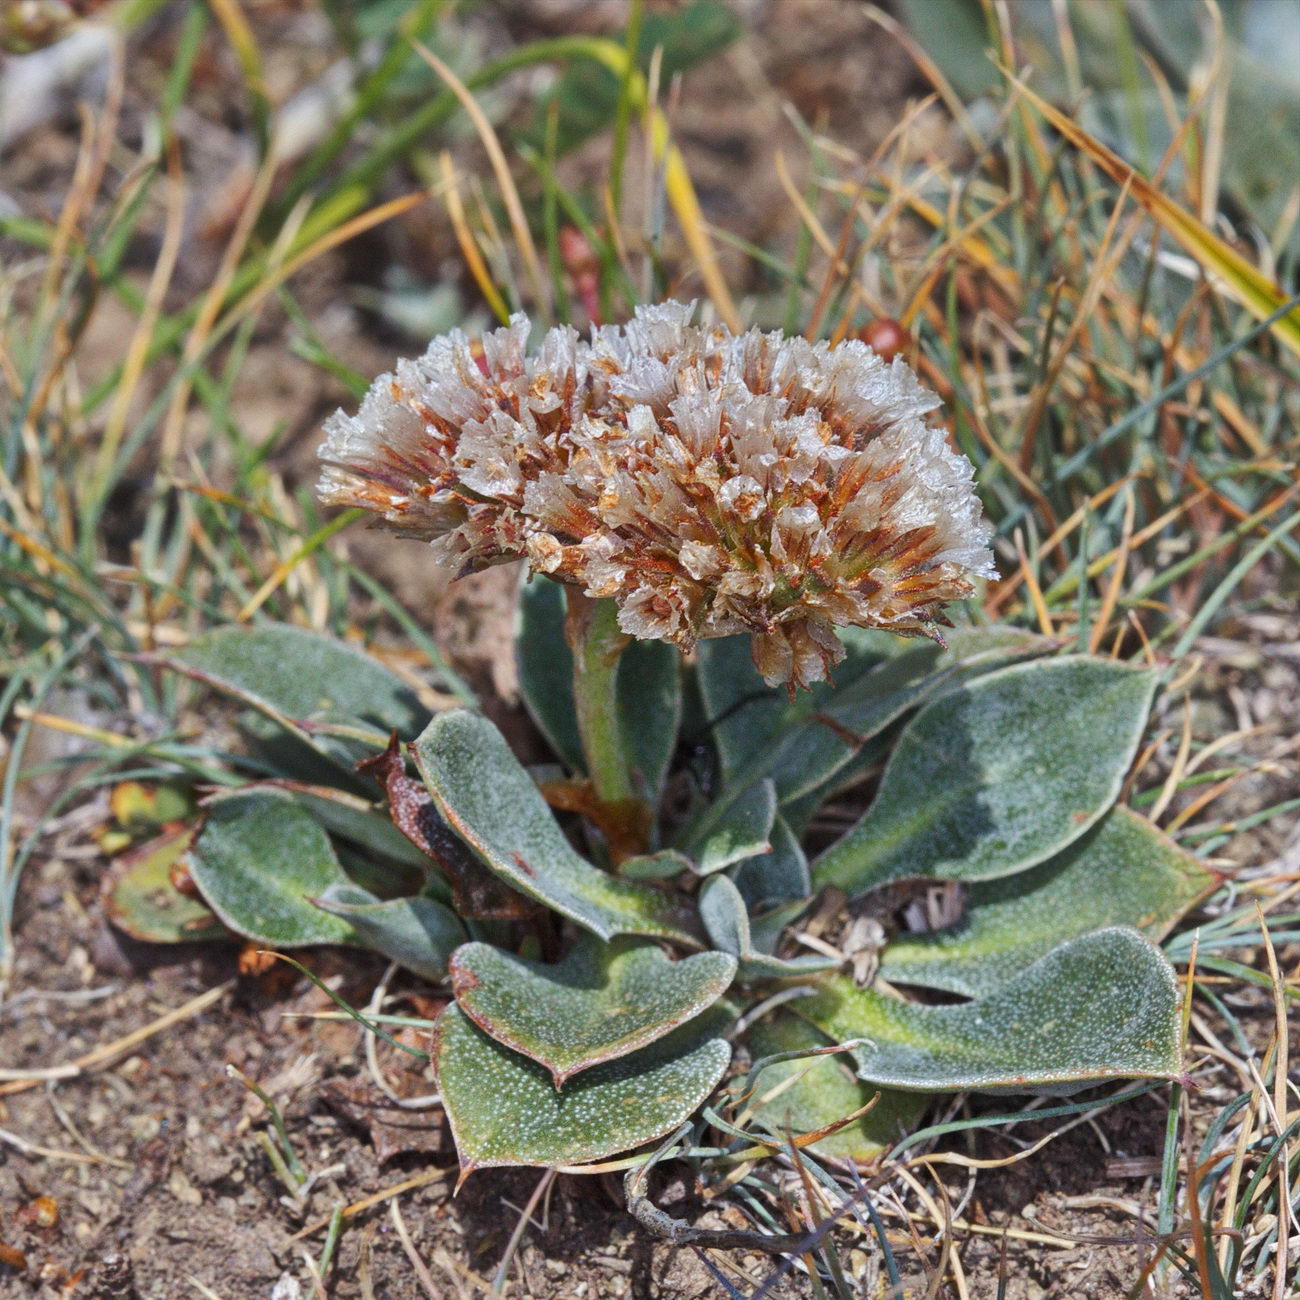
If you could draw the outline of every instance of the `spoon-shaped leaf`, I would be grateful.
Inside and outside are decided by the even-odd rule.
[[[783,804],[827,783],[860,750],[862,743],[928,697],[961,681],[1021,659],[1043,655],[1054,643],[1019,629],[994,627],[952,630],[947,651],[934,643],[920,646],[880,631],[859,631],[844,665],[836,669],[836,685],[819,684],[793,698],[767,687],[751,663],[745,637],[704,641],[699,648],[699,683],[709,716],[720,719],[713,728],[726,785],[742,788],[769,776]]]
[[[431,898],[419,896],[382,900],[356,885],[334,885],[314,902],[319,908],[350,923],[363,943],[406,968],[430,980],[441,981],[446,975],[451,954],[465,937],[464,927],[454,913]]]
[[[721,1004],[638,1051],[584,1071],[558,1092],[546,1067],[510,1049],[478,1028],[454,1002],[439,1017],[434,1032],[433,1061],[464,1178],[476,1168],[517,1165],[548,1166],[590,1161],[628,1150],[664,1135],[686,1120],[710,1095],[729,1063],[732,1049],[722,1037],[732,1018],[732,1010]]]
[[[663,937],[698,945],[692,913],[683,904],[649,885],[618,879],[596,868],[573,849],[529,775],[517,761],[498,729],[481,715],[457,709],[437,716],[410,748],[418,768],[446,821],[491,869],[518,891],[535,899],[605,940],[621,933]]]
[[[190,872],[212,911],[230,928],[256,941],[279,947],[358,942],[356,930],[344,920],[323,911],[312,902],[334,886],[350,886],[325,830],[288,792],[266,788],[217,795],[206,804],[204,819],[189,860]]]
[[[573,1076],[593,1066],[637,1050],[697,1016],[724,993],[736,972],[736,958],[720,952],[702,953],[674,962],[655,945],[625,938],[607,944],[586,935],[559,964],[549,965],[523,958],[484,943],[466,943],[452,956],[450,978],[459,1007],[486,1033],[549,1068],[558,1090]]]
[[[264,627],[226,626],[203,635],[169,656],[165,662],[277,720],[301,721],[318,718],[351,719],[367,725],[385,737],[391,729],[408,736],[417,733],[430,716],[409,685],[357,647],[292,625],[272,625]]]
[[[904,731],[887,766],[877,796],[863,818],[813,865],[813,879],[819,885],[835,884],[853,897],[884,883],[905,878],[985,880],[1026,870],[1065,848],[1099,820],[1116,799],[1142,733],[1158,674],[1108,659],[1072,656],[1015,665],[989,674],[928,704]]]
[[[726,782],[719,795],[690,821],[680,837],[685,844],[698,844],[735,816],[734,808],[754,799],[754,787],[771,783],[781,809],[788,809],[800,825],[844,775],[875,758],[878,738],[889,727],[923,702],[943,695],[979,675],[1017,661],[1046,653],[1053,643],[1020,630],[996,627],[954,630],[948,651],[931,644],[882,657],[859,655],[849,660],[850,674],[841,675],[835,689],[820,684],[792,701],[774,702],[755,695],[739,695],[735,715],[714,727]],[[729,656],[715,653],[713,659],[701,665],[700,682],[707,706],[714,710],[736,696],[738,685],[725,670],[736,669]],[[742,717],[748,719],[748,731],[737,731]]]
[[[1158,949],[1135,931],[1112,927],[1061,945],[984,999],[955,1006],[921,1006],[858,987],[842,976],[828,980],[817,995],[798,999],[790,1005],[836,1041],[865,1037],[870,1043],[852,1049],[860,1079],[909,1090],[986,1088],[1023,1089],[1113,1077],[1179,1077],[1179,1005],[1174,972]]]
[[[1018,876],[977,883],[968,888],[963,919],[949,930],[899,937],[884,950],[880,974],[891,982],[916,984],[976,997],[992,992],[1060,943],[1107,926],[1132,925],[1154,940],[1162,938],[1182,914],[1216,887],[1219,878],[1145,819],[1124,806],[1116,806],[1098,825],[1058,855]]]
[[[717,948],[739,959],[738,977],[743,981],[792,978],[832,969],[840,963],[834,958],[811,954],[786,960],[761,953],[753,943],[749,914],[744,899],[735,883],[727,875],[714,875],[707,879],[699,893],[700,915],[710,939]]]

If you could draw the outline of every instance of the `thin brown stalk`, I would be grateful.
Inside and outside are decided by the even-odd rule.
[[[229,290],[249,240],[264,206],[276,172],[274,151],[270,151],[255,176],[249,193],[224,249],[211,285],[187,334],[182,354],[177,384],[164,419],[159,452],[160,473],[165,478],[171,474],[179,451],[184,419],[193,383],[193,368],[202,354],[212,329],[228,296]]]
[[[390,1216],[400,1242],[416,1276],[430,1300],[442,1300],[442,1294],[415,1245],[400,1211],[398,1198],[394,1198],[390,1204]]]
[[[525,216],[522,203],[505,155],[495,131],[467,87],[441,59],[419,41],[413,39],[412,44],[418,54],[446,82],[472,121],[487,154],[508,213],[514,238],[522,256],[534,299],[549,318],[552,309],[548,282],[542,271],[540,259]]]

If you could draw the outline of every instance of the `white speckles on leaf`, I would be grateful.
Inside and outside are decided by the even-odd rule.
[[[435,1027],[434,1065],[463,1171],[474,1168],[509,1165],[553,1165],[591,1161],[637,1147],[667,1133],[688,1118],[714,1089],[730,1061],[731,1049],[721,1037],[734,1015],[729,1007],[717,1006],[641,1050],[582,1072],[557,1091],[547,1069],[489,1037],[452,1002],[443,1013]]]
[[[927,986],[976,997],[995,990],[1059,943],[1107,925],[1129,924],[1158,941],[1195,902],[1213,889],[1218,878],[1197,859],[1132,810],[1118,805],[1094,828],[1061,853],[1023,874],[974,884],[967,892],[963,917],[953,928],[935,932],[901,936],[888,946],[882,958],[881,975],[891,982]]]
[[[459,1005],[485,1032],[550,1069],[558,1087],[581,1071],[639,1049],[693,1018],[723,995],[736,971],[736,960],[728,954],[711,951],[673,962],[653,944],[628,939],[605,943],[587,936],[560,963],[550,965],[526,959],[484,943],[465,944],[452,956],[451,983]]]
[[[622,880],[600,870],[576,853],[531,779],[494,725],[480,714],[457,710],[438,715],[411,746],[418,770],[449,824],[491,870],[519,892],[533,898],[605,940],[619,933],[667,938],[698,946],[692,910],[669,894],[644,884]]]
[[[1069,846],[1114,804],[1145,725],[1157,681],[1156,672],[1115,661],[1087,656],[1067,656],[1004,667],[929,704],[910,724],[893,751],[875,800],[862,819],[813,865],[815,882],[836,885],[854,897],[889,881],[908,878],[983,880],[1025,871]]]
[[[852,1051],[862,1080],[912,1090],[1039,1086],[1109,1077],[1178,1077],[1180,1063],[1178,986],[1171,966],[1155,946],[1132,930],[1110,927],[1059,946],[984,999],[958,1006],[922,1006],[859,988],[843,977],[830,981],[818,995],[791,1003],[792,1008],[838,1042],[865,1036],[870,1042]]]

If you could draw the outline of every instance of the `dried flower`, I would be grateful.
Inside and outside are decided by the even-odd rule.
[[[534,569],[616,601],[622,630],[641,639],[667,639],[689,650],[699,638],[751,632],[755,664],[769,682],[806,686],[823,678],[844,653],[834,628],[852,624],[936,637],[944,603],[970,594],[973,576],[994,573],[971,468],[922,417],[938,405],[900,358],[888,365],[857,340],[836,345],[689,324],[692,307],[672,302],[639,310],[627,326],[598,328],[586,343],[570,328],[549,330],[535,356],[525,354],[529,322],[522,316],[484,338],[481,367],[463,335],[435,340],[424,357],[377,381],[355,418],[337,414],[327,426],[321,499],[375,510],[391,528],[432,540],[442,561],[463,572],[524,554]]]

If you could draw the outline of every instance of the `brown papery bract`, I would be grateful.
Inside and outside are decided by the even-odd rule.
[[[373,510],[388,528],[432,541],[437,560],[461,573],[524,555],[535,570],[617,603],[621,628],[636,638],[668,640],[688,650],[701,638],[750,633],[755,664],[768,682],[806,686],[823,679],[844,654],[836,626],[880,627],[903,635],[937,635],[944,604],[971,594],[975,576],[993,576],[989,539],[968,463],[924,417],[939,404],[899,357],[888,365],[862,342],[820,343],[690,324],[693,306],[670,302],[638,310],[629,324],[595,329],[589,342],[568,327],[549,330],[531,355],[525,316],[484,337],[481,364],[459,332],[433,341],[425,355],[376,380],[356,417],[337,413],[326,426],[321,500]]]

